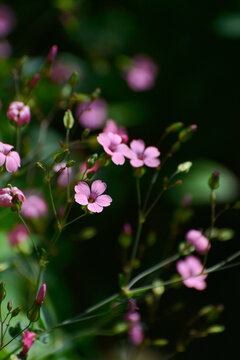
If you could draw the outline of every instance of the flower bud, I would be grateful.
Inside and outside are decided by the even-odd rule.
[[[188,173],[192,166],[193,165],[192,162],[188,161],[183,163],[182,163],[178,165],[178,169],[177,167],[178,173],[182,172],[180,173]]]
[[[69,79],[69,83],[72,88],[75,88],[77,85],[79,81],[79,75],[77,71],[74,71],[70,78]]]
[[[172,124],[168,127],[167,127],[165,131],[167,134],[172,132],[176,132],[180,130],[181,130],[184,125],[182,122],[177,122]]]
[[[27,315],[28,319],[32,322],[34,322],[38,321],[38,320],[40,316],[40,306],[35,303],[34,304],[30,310],[28,311]]]
[[[56,56],[58,52],[58,47],[57,45],[53,45],[50,50],[47,56],[47,60],[48,62],[52,62],[54,61]]]
[[[91,155],[87,160],[87,164],[86,162],[87,169],[90,169],[95,165],[98,158],[98,154],[95,154]]]
[[[72,129],[72,128],[74,125],[74,118],[70,109],[68,109],[65,113],[64,115],[63,122],[66,129],[68,130]]]
[[[37,73],[30,79],[29,84],[29,85],[31,88],[35,88],[39,80],[40,76],[40,75],[41,74]]]
[[[36,303],[37,304],[40,306],[41,306],[43,302],[46,295],[46,284],[44,283],[40,288],[37,296]]]
[[[3,282],[1,282],[0,285],[0,303],[5,299],[6,295],[5,283]]]
[[[215,172],[214,171],[208,181],[208,184],[211,190],[216,190],[219,186],[219,182],[220,172],[221,171],[217,170]]]
[[[194,133],[197,129],[197,125],[194,124],[184,129],[179,133],[179,137],[178,137],[181,142],[187,142],[192,137],[193,131]]]
[[[22,308],[22,306],[19,306],[13,310],[11,314],[11,316],[12,318],[17,316],[20,312]]]
[[[7,306],[8,311],[10,312],[12,309],[12,300],[9,300]]]
[[[171,148],[170,153],[175,153],[179,150],[181,146],[181,142],[179,141],[178,141],[174,143]]]

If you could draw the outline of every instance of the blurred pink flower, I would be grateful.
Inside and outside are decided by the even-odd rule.
[[[36,300],[36,304],[39,306],[41,306],[43,302],[46,295],[46,285],[45,283],[40,287]]]
[[[108,206],[112,203],[112,198],[108,195],[102,195],[105,191],[107,186],[106,183],[105,183],[100,180],[96,180],[92,183],[91,190],[87,183],[82,181],[78,183],[75,187],[75,201],[81,205],[87,205],[87,207],[89,211],[98,213],[102,212],[103,208]]]
[[[30,332],[26,330],[24,333],[23,338],[23,348],[21,353],[20,354],[21,357],[26,358],[27,358],[28,352],[30,348],[31,348],[34,343],[35,339],[34,340],[35,334],[36,333]]]
[[[132,64],[128,67],[125,70],[125,77],[128,84],[130,88],[134,91],[142,91],[151,89],[154,85],[155,81],[158,71],[157,65],[153,62],[151,58],[145,55],[136,55],[132,60]]]
[[[11,187],[13,188],[6,188],[0,189],[0,207],[12,207],[14,206],[16,202],[21,201],[19,202],[23,202],[25,201],[25,197],[22,191],[20,190],[16,187]]]
[[[201,232],[197,230],[191,229],[193,230],[189,230],[186,235],[186,241],[193,245],[196,250],[199,254],[203,254],[208,250],[209,250],[211,246],[208,240],[205,236],[203,236]]]
[[[8,6],[4,5],[0,5],[0,37],[4,37],[8,35],[13,29],[15,27],[16,21],[14,14],[10,8]]]
[[[7,114],[8,118],[13,121],[13,123],[17,126],[21,126],[25,124],[30,122],[31,116],[31,114],[29,106],[24,104],[23,102],[15,101],[11,103],[8,109]]]
[[[121,147],[121,151],[124,156],[130,159],[130,164],[134,167],[140,167],[144,165],[154,168],[158,167],[160,164],[160,160],[157,158],[161,155],[160,154],[159,150],[155,147],[151,146],[145,148],[145,144],[143,140],[133,140],[130,144],[130,148],[125,144],[124,143]]]
[[[128,137],[127,131],[126,128],[122,126],[118,126],[114,120],[110,119],[108,120],[107,121],[105,127],[103,130],[104,133],[110,133],[110,132],[114,134],[118,134],[122,138],[122,142],[127,143],[129,138]]]
[[[142,342],[144,338],[144,334],[142,326],[140,323],[133,323],[130,328],[128,333],[129,339],[130,340],[132,344],[136,345],[140,345]]]
[[[38,218],[43,217],[47,214],[48,210],[48,207],[46,202],[43,198],[39,192],[32,190],[34,191],[28,191],[26,194],[26,199],[22,206],[21,210],[21,214],[26,218]]]
[[[74,173],[72,167],[66,168],[66,162],[62,162],[57,164],[53,167],[53,169],[55,172],[59,172],[59,174],[57,182],[60,187],[65,187],[67,186],[68,176],[68,171],[69,173],[69,181],[70,185],[73,181],[74,179]]]
[[[132,228],[130,224],[128,223],[124,223],[123,226],[123,233],[126,235],[131,235],[132,233]]]
[[[18,152],[12,150],[14,147],[11,145],[0,142],[0,169],[5,163],[6,170],[11,173],[14,172],[16,172],[21,165],[21,161]]]
[[[183,260],[179,260],[176,265],[177,270],[179,274],[180,274],[182,278],[186,278],[183,282],[185,286],[190,288],[194,288],[197,290],[203,290],[205,289],[207,285],[205,279],[207,278],[207,274],[203,275],[195,276],[202,273],[203,267],[203,266],[199,259],[193,255],[189,255]]]
[[[58,46],[56,45],[52,45],[51,49],[50,49],[48,54],[47,56],[47,60],[48,62],[52,62],[54,61],[56,56],[58,52]]]
[[[131,343],[135,345],[139,345],[143,342],[144,334],[142,326],[140,322],[141,318],[140,313],[136,310],[139,310],[138,306],[136,305],[136,301],[133,299],[129,299],[128,302],[128,311],[125,315],[124,317],[126,321],[130,322],[130,327],[128,333],[129,339]]]
[[[8,232],[7,236],[8,236],[9,243],[13,246],[16,246],[22,242],[26,241],[28,238],[29,237],[28,232],[24,225],[22,224],[16,224],[12,230]]]
[[[34,88],[37,84],[40,78],[40,73],[35,73],[37,74],[33,75],[29,82],[29,86],[32,88]]]
[[[79,103],[76,108],[76,117],[79,121],[80,125],[91,130],[94,130],[102,128],[106,120],[107,114],[107,103],[102,99],[97,99],[92,102],[88,101],[88,102]]]
[[[104,150],[111,158],[113,162],[117,165],[123,165],[125,161],[125,159],[121,148],[128,145],[122,144],[122,137],[118,135],[110,132],[108,133],[100,133],[97,138],[97,141],[103,146]]]
[[[0,43],[0,58],[9,58],[12,52],[12,49],[10,43],[6,40],[1,40]]]
[[[59,84],[61,84],[67,82],[75,70],[76,71],[78,72],[80,79],[82,76],[82,72],[78,64],[77,64],[73,61],[68,60],[63,58],[64,59],[59,59],[54,62],[52,66],[51,75],[51,79],[54,83]]]

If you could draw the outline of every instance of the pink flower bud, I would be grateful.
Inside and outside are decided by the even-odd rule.
[[[2,143],[1,141],[0,143],[0,169],[5,163],[6,170],[11,173],[14,172],[16,172],[21,165],[21,161],[18,152],[14,151],[12,151],[13,147],[12,145]]]
[[[12,120],[15,126],[21,126],[25,124],[30,122],[31,116],[31,114],[29,106],[24,104],[24,103],[16,101],[15,101],[10,104],[10,105],[7,112],[7,115],[10,120]]]
[[[36,303],[37,305],[41,306],[44,300],[46,293],[46,284],[44,283],[40,288],[40,289],[37,296]]]
[[[28,354],[29,349],[31,348],[34,343],[35,339],[34,340],[35,334],[35,333],[27,331],[25,331],[23,337],[23,348],[21,354],[20,352],[20,356],[26,358]]]
[[[17,187],[14,187],[10,188],[6,188],[0,189],[0,207],[12,207],[16,206],[19,201],[21,203],[25,201],[25,197],[21,190],[20,191]]]
[[[29,84],[29,85],[32,89],[33,88],[37,85],[38,81],[39,81],[40,75],[41,74],[37,73],[30,79]]]
[[[47,56],[47,60],[48,62],[52,62],[54,61],[56,56],[58,52],[58,47],[57,45],[53,45],[50,50]]]

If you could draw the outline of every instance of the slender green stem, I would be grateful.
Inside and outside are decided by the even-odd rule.
[[[13,355],[14,354],[22,348],[22,344],[21,344],[16,348],[3,359],[3,360],[7,360],[10,359],[11,355]]]
[[[57,225],[59,225],[59,222],[55,206],[53,197],[51,185],[51,181],[49,177],[48,176],[47,183],[48,181],[48,186],[50,198],[51,203],[54,215],[56,219]]]
[[[13,341],[21,334],[30,327],[31,323],[31,321],[27,326],[16,335],[8,342],[3,346],[0,347],[0,351],[4,349],[6,347]]]
[[[69,222],[63,225],[62,224],[62,229],[64,229],[71,224],[75,222],[83,217],[87,215],[87,213],[85,213],[81,215]]]
[[[40,262],[43,260],[40,260],[39,269],[38,277],[37,280],[36,285],[35,298],[37,297],[38,293],[40,287],[43,282],[44,271],[45,269],[45,265],[44,265]]]
[[[152,189],[156,182],[158,178],[159,174],[159,170],[156,170],[151,180],[151,182],[148,188],[148,189],[145,200],[143,207],[143,213],[146,210],[147,204],[150,197],[150,196]]]
[[[1,331],[1,345],[0,350],[2,348],[3,344],[3,325],[2,312],[2,308],[1,307],[2,303],[0,303],[0,317]]]
[[[21,130],[19,126],[16,126],[16,150],[19,154],[20,153],[20,149],[21,137]]]
[[[151,212],[158,202],[163,194],[165,190],[166,189],[162,189],[153,202],[143,215],[144,219],[146,219],[150,212]]]
[[[67,203],[71,202],[70,201],[70,182],[69,169],[67,166]],[[66,145],[68,149],[69,143],[69,136],[70,130],[68,129],[66,129]],[[70,154],[68,154],[67,157],[67,161],[69,161]]]
[[[212,191],[210,196],[211,202],[211,223],[209,237],[209,243],[211,243],[213,233],[213,229],[214,229],[216,219],[215,212],[216,204],[215,195],[214,191]],[[204,256],[203,263],[203,267],[202,271],[203,271],[206,265],[209,252],[209,248],[208,248]]]
[[[20,220],[21,220],[27,231],[31,240],[36,253],[38,257],[39,259],[40,257],[40,255],[34,240],[31,233],[29,228],[22,216],[21,216],[19,212],[18,211],[18,216]]]

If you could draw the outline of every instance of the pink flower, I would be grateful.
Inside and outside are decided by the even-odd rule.
[[[26,330],[24,333],[23,338],[23,348],[21,353],[19,354],[25,358],[27,357],[29,349],[31,348],[34,343],[35,339],[34,340],[35,334],[36,333],[30,332]]]
[[[47,56],[47,60],[48,62],[52,62],[54,61],[56,56],[58,52],[58,47],[57,45],[53,45],[49,51],[49,52]]]
[[[60,187],[65,187],[67,186],[68,176],[68,172],[69,174],[69,181],[70,185],[72,183],[74,179],[74,175],[72,167],[66,168],[66,162],[62,162],[57,164],[53,167],[53,169],[55,172],[59,172],[59,176],[57,182]]]
[[[40,288],[35,302],[36,302],[37,305],[41,306],[43,302],[46,295],[46,284],[44,283]]]
[[[126,74],[125,76],[128,84],[130,88],[134,91],[142,91],[151,89],[154,85],[155,83],[155,79],[157,75],[158,69],[156,65],[152,60],[152,59],[147,56],[143,55],[138,55],[133,58],[131,66],[130,66],[125,70]]]
[[[110,119],[108,120],[107,120],[105,128],[103,130],[104,133],[110,133],[110,132],[114,134],[118,134],[122,138],[122,142],[127,143],[129,138],[125,127],[121,126],[118,126],[114,120]]]
[[[82,77],[82,71],[78,64],[75,62],[71,60],[64,58],[62,58],[55,61],[52,66],[51,75],[51,80],[55,83],[57,84],[61,84],[69,80],[74,71],[77,71],[80,78]]]
[[[9,58],[12,52],[12,49],[10,43],[6,40],[1,40],[0,43],[0,58]]]
[[[110,132],[108,133],[100,133],[97,138],[97,141],[103,146],[104,150],[111,158],[113,162],[117,165],[123,165],[125,161],[125,159],[121,148],[128,145],[122,144],[122,137],[118,135]]]
[[[28,232],[23,224],[18,224],[7,234],[9,242],[12,246],[17,246],[22,242],[26,241],[29,235],[28,236]]]
[[[189,255],[183,260],[178,261],[176,265],[177,270],[179,274],[180,274],[182,278],[186,278],[183,282],[185,286],[190,288],[194,288],[197,290],[203,290],[205,289],[207,285],[205,280],[207,276],[208,275],[203,275],[195,276],[201,273],[203,269],[203,266],[199,259],[192,255]]]
[[[87,205],[87,207],[89,211],[98,213],[102,212],[103,208],[108,206],[112,203],[112,198],[108,195],[102,195],[105,191],[107,186],[106,183],[105,183],[100,180],[96,180],[92,183],[91,190],[87,183],[82,181],[78,183],[79,184],[75,186],[75,201],[81,205]]]
[[[160,160],[157,158],[161,155],[160,154],[159,150],[155,147],[152,146],[145,148],[145,144],[143,140],[133,140],[130,144],[130,148],[126,145],[124,143],[121,147],[121,151],[124,156],[130,159],[130,164],[134,167],[141,167],[144,165],[154,168],[158,167],[160,164]]]
[[[7,114],[8,118],[13,121],[13,123],[17,126],[21,126],[25,124],[30,122],[31,116],[30,107],[22,102],[15,101],[11,103],[8,109]]]
[[[41,194],[33,190],[26,193],[26,199],[22,206],[21,210],[21,214],[26,218],[38,218],[43,217],[47,214],[48,210],[48,207],[46,202],[41,195]]]
[[[0,142],[0,167],[4,165],[5,162],[5,164],[6,170],[11,173],[14,172],[16,172],[21,165],[21,161],[18,152],[14,151],[11,151],[14,147],[11,145]]]
[[[142,326],[140,323],[133,323],[130,328],[128,333],[129,339],[130,340],[132,344],[136,345],[140,345],[142,342],[144,338],[144,334]]]
[[[14,15],[12,11],[8,6],[4,5],[0,5],[0,37],[4,37],[8,35],[13,29],[15,26],[16,20]]]
[[[25,197],[21,190],[20,191],[17,187],[13,187],[11,188],[6,188],[0,189],[0,207],[11,207],[15,206],[16,202],[21,201],[19,202],[23,202],[25,201]]]
[[[123,226],[123,232],[124,234],[129,236],[130,235],[132,234],[132,228],[130,224],[128,223],[124,223]]]
[[[193,245],[196,250],[199,254],[204,254],[211,246],[208,240],[205,236],[203,236],[201,232],[197,230],[191,229],[193,230],[189,230],[186,235],[186,241]]]
[[[87,102],[80,103],[77,105],[76,112],[76,117],[81,125],[85,128],[87,128],[91,130],[94,130],[102,128],[107,116],[107,106],[106,102],[102,99],[97,99],[91,103],[89,101]]]

